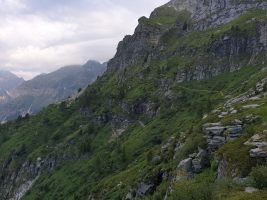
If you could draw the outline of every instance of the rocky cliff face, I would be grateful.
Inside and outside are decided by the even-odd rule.
[[[239,16],[252,9],[261,9],[265,10],[267,7],[267,3],[261,0],[251,1],[234,1],[230,0],[204,1],[189,0],[179,1],[174,0],[155,10],[147,20],[145,17],[139,19],[139,24],[132,36],[127,36],[119,43],[116,55],[108,64],[108,69],[111,70],[119,69],[137,65],[149,66],[154,61],[165,59],[173,55],[189,55],[193,56],[199,53],[199,48],[179,48],[169,51],[169,47],[166,43],[166,38],[171,37],[176,37],[178,39],[182,36],[189,34],[196,31],[202,31],[210,28],[214,28],[227,23],[235,19]],[[222,62],[215,64],[208,63],[196,65],[191,65],[191,68],[185,70],[190,72],[182,71],[177,73],[177,80],[181,82],[187,80],[200,80],[220,74],[226,71],[234,71],[241,67],[232,63],[231,58],[245,53],[247,57],[253,57],[267,48],[266,45],[266,21],[257,22],[257,34],[252,36],[248,34],[236,34],[230,31],[219,38],[214,39],[214,41],[206,47],[206,53],[214,56],[212,59],[220,58]],[[245,66],[249,61],[241,64]]]
[[[119,69],[124,68],[128,66],[133,66],[137,64],[143,64],[153,50],[155,48],[158,46],[159,40],[163,32],[163,30],[159,27],[155,27],[145,24],[144,20],[147,20],[143,18],[141,18],[133,36],[127,35],[118,45],[117,52],[114,58],[109,61],[108,66],[109,64],[109,69]]]
[[[239,16],[247,11],[252,8],[265,9],[267,5],[267,2],[262,0],[250,0],[246,1],[238,0],[184,0],[172,0],[166,5],[173,7],[178,11],[187,10],[192,14],[193,21],[196,28],[201,30],[213,27],[230,22],[231,21],[238,16]]]
[[[266,36],[267,24],[266,22],[262,22],[257,24],[257,35],[251,36],[244,34],[240,34],[231,32],[225,33],[222,37],[215,40],[207,47],[206,52],[207,54],[211,54],[213,58],[207,58],[218,61],[214,62],[201,61],[196,64],[189,67],[181,70],[177,72],[176,81],[181,82],[193,80],[199,80],[208,79],[226,72],[231,72],[236,71],[245,66],[250,64],[255,63],[255,58],[260,55],[266,56],[267,45],[264,36]],[[240,62],[235,63],[235,59],[240,59]]]

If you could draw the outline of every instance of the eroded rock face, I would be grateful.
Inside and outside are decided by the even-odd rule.
[[[180,170],[187,173],[192,172],[192,158],[188,158],[186,159],[181,161],[178,166],[178,170]]]
[[[267,8],[267,3],[263,0],[236,1],[232,0],[218,0],[214,1],[210,0],[173,0],[163,6],[167,8],[174,8],[177,12],[177,13],[185,11],[185,10],[191,14],[193,25],[190,29],[183,30],[183,28],[180,24],[180,22],[167,26],[156,26],[146,23],[146,17],[139,18],[139,23],[133,35],[128,35],[119,43],[115,57],[108,62],[108,70],[124,69],[130,66],[139,65],[148,66],[154,59],[164,59],[169,56],[161,54],[164,50],[165,46],[160,39],[170,31],[174,31],[177,32],[177,37],[187,34],[192,30],[203,30],[227,23],[244,13],[252,8],[265,9]],[[258,26],[259,37],[247,37],[239,35],[237,37],[233,35],[226,35],[220,39],[216,40],[209,48],[210,52],[208,53],[215,55],[215,58],[228,57],[241,54],[242,53],[256,53],[266,48],[267,44],[265,36],[266,34],[266,23],[262,22]],[[216,65],[211,65],[204,63],[193,66],[187,70],[183,70],[178,73],[176,80],[180,82],[191,80],[203,80],[220,74],[224,72],[234,71],[239,69],[244,65],[234,65],[230,63],[222,62]],[[151,14],[150,19],[157,16],[157,9]],[[172,52],[172,54],[179,54],[185,49]],[[196,53],[196,49],[187,50],[192,54]]]
[[[203,30],[207,28],[217,26],[217,25],[227,23],[248,10],[252,8],[267,8],[267,2],[263,0],[249,0],[245,1],[223,0],[171,0],[166,6],[171,6],[178,10],[178,11],[187,10],[192,13],[192,17],[196,22],[195,26],[199,29]]]
[[[195,157],[194,156],[192,161],[194,173],[199,173],[201,172],[206,168],[210,166],[209,156],[207,151],[202,149],[201,150],[200,148],[198,153]]]
[[[154,185],[152,184],[148,184],[142,183],[138,186],[140,187],[137,189],[137,195],[139,196],[143,196],[151,192],[152,192]]]
[[[207,53],[213,54],[212,58],[206,58],[213,60],[213,62],[209,62],[201,61],[201,59],[195,64],[191,66],[184,69],[180,69],[177,73],[176,80],[179,83],[187,81],[198,80],[206,80],[219,75],[223,73],[229,72],[233,72],[241,69],[246,63],[233,64],[230,60],[234,57],[238,57],[240,55],[250,55],[249,57],[257,54],[262,51],[267,49],[267,46],[265,42],[260,40],[260,37],[250,37],[238,35],[233,35],[229,34],[219,39],[214,41],[210,46]]]
[[[194,153],[188,156],[190,157],[180,161],[180,162],[177,168],[177,174],[176,181],[180,181],[179,180],[184,178],[189,179],[193,178],[196,174],[200,173],[205,169],[210,166],[209,154],[208,153],[206,150],[202,149],[199,148],[198,153]]]
[[[219,161],[218,172],[217,177],[218,179],[222,179],[226,177],[227,177],[228,173],[228,167],[229,169],[228,162],[223,158],[222,157]]]
[[[203,125],[203,131],[205,134],[207,138],[208,146],[208,150],[211,152],[213,152],[217,150],[217,149],[225,144],[229,141],[235,140],[241,136],[243,132],[243,128],[241,124],[239,124],[243,122],[238,123],[236,123],[240,121],[233,121],[232,125],[224,126],[219,122],[217,123],[208,123]]]
[[[113,70],[116,69],[120,69],[125,68],[128,66],[132,66],[138,64],[136,63],[142,64],[147,59],[149,55],[157,45],[160,38],[162,34],[162,29],[151,26],[148,26],[142,22],[142,19],[139,19],[139,24],[136,29],[134,35],[130,36],[130,35],[125,36],[125,38],[119,43],[117,48],[117,52],[114,58],[110,60],[108,64],[108,68]]]
[[[245,103],[248,101],[254,100],[258,100],[267,95],[266,93],[267,85],[267,77],[263,78],[263,79],[256,83],[255,87],[251,88],[245,93],[238,96],[227,101],[225,105],[225,106],[229,106],[228,107],[236,103]],[[257,108],[261,105],[254,104],[250,104],[252,105],[247,105],[243,108],[247,109],[252,108],[252,109]],[[262,69],[265,70],[267,69]]]
[[[0,184],[0,199],[10,199],[19,200],[25,195],[27,191],[31,189],[31,188],[35,182],[43,172],[52,170],[56,167],[57,163],[57,159],[53,157],[49,157],[45,159],[38,158],[35,162],[26,161],[19,170],[14,172],[10,174],[9,171],[9,165],[12,159],[16,159],[14,154],[11,159],[5,163],[0,170],[0,175],[1,179]],[[12,185],[9,184],[12,183]]]
[[[257,147],[250,150],[250,157],[255,158],[266,158],[267,160],[267,133],[265,132],[262,133],[264,134],[257,134],[252,137],[251,138],[251,139],[246,142],[245,145],[248,145],[250,146]]]

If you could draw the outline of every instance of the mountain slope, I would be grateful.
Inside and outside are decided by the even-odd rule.
[[[85,65],[81,66],[70,66],[64,67],[56,71],[49,74],[40,75],[33,79],[25,82],[18,87],[10,91],[11,100],[10,100],[5,104],[1,106],[0,116],[3,116],[7,119],[13,119],[20,115],[24,115],[29,112],[34,113],[38,112],[44,107],[52,103],[58,102],[65,99],[78,93],[78,90],[84,88],[96,80],[97,76],[102,75],[105,70],[106,66],[99,63],[95,61],[88,61]]]
[[[9,94],[9,90],[10,92],[13,88],[14,89],[24,82],[24,80],[23,79],[18,77],[10,72],[6,71],[1,71],[0,69],[0,104],[8,101],[10,97]]]
[[[0,85],[2,90],[6,90],[8,91],[13,89],[20,85],[20,84],[25,81],[23,79],[18,77],[10,72],[6,71],[1,71],[0,69]]]
[[[199,16],[194,10],[180,10],[167,4],[155,10],[149,19],[143,17],[139,20],[139,24],[133,36],[128,36],[119,44],[117,54],[108,64],[108,71],[94,83],[87,88],[83,94],[74,100],[51,105],[35,116],[25,118],[0,126],[0,154],[1,171],[0,194],[2,199],[20,198],[28,200],[35,199],[202,199],[265,199],[267,195],[266,186],[266,133],[267,127],[266,82],[266,32],[267,22],[265,1],[236,1],[233,7],[246,5],[255,9],[246,9],[231,20],[210,26],[206,29],[199,29],[194,15]],[[177,2],[190,4],[196,1],[171,1],[170,4],[181,5]],[[252,189],[247,186],[257,187],[258,191],[251,193],[244,192]],[[219,7],[221,0],[214,4]]]

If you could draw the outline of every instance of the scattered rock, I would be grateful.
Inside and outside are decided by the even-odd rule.
[[[208,123],[203,125],[203,132],[206,134],[208,143],[208,147],[209,151],[213,152],[223,145],[228,141],[231,141],[236,139],[240,137],[243,132],[242,121],[236,119],[235,121],[234,119],[233,125],[229,126],[223,126],[220,122],[214,123]]]
[[[208,116],[208,114],[204,114],[202,119],[206,119]]]
[[[212,111],[213,115],[215,113],[219,113],[222,112],[218,109],[216,109]]]
[[[217,116],[220,118],[224,118],[226,116],[230,114],[227,112],[221,112],[221,114]]]
[[[248,124],[254,123],[257,122],[257,121],[259,118],[260,117],[252,114],[248,115],[247,115],[244,120],[245,123]]]
[[[220,157],[218,168],[217,178],[219,179],[223,179],[223,178],[227,177],[228,166],[228,162],[222,157],[221,159]]]
[[[185,172],[192,172],[192,158],[188,158],[186,159],[181,161],[178,166],[178,170]]]
[[[259,134],[257,134],[252,137],[245,143],[243,144],[256,147],[258,148],[251,149],[250,152],[250,156],[254,158],[267,158],[267,143],[265,134],[261,135]]]
[[[138,196],[143,196],[148,194],[152,192],[153,191],[153,187],[155,187],[151,184],[149,184],[141,183],[138,188],[136,192]]]
[[[267,149],[265,148],[266,149],[260,148],[256,148],[251,150],[250,151],[250,156],[256,158],[267,158]]]
[[[192,161],[193,169],[194,173],[199,173],[201,172],[206,168],[210,166],[209,156],[206,150],[200,149],[199,148],[199,152]]]
[[[234,125],[243,125],[243,122],[241,120],[237,119],[236,119],[231,123]]]
[[[224,135],[228,138],[226,139],[231,141],[236,139],[240,137],[242,133],[243,130],[242,125],[236,125],[234,126],[227,126],[227,131],[225,132],[229,135]]]
[[[131,193],[133,192],[130,192],[126,195],[125,200],[133,200],[134,198],[133,194]]]
[[[253,187],[246,187],[245,190],[246,193],[253,193],[258,191],[259,190]]]
[[[226,143],[226,138],[221,136],[215,136],[209,139],[208,140],[208,147],[209,151],[213,152],[215,151],[220,147]]]
[[[239,112],[237,110],[233,110],[229,113],[231,114],[235,114]]]
[[[190,154],[189,157],[190,158],[192,158],[193,159],[197,157],[197,153],[192,153],[194,154]]]
[[[256,104],[249,104],[251,105],[246,105],[242,107],[245,109],[254,109],[260,107],[260,105]]]
[[[232,179],[234,180],[233,181],[238,184],[240,185],[244,185],[249,183],[249,178],[247,177],[241,178],[243,177],[236,177]]]
[[[223,125],[219,122],[215,123],[208,123],[203,125],[203,130],[205,134],[211,135],[215,136],[216,134],[217,136],[222,135],[222,134],[225,130],[225,128],[226,127],[222,126]]]
[[[257,96],[249,98],[249,100],[253,101],[260,100],[262,98],[260,96]]]
[[[152,159],[152,163],[155,165],[157,165],[161,163],[161,156],[156,156]]]
[[[168,151],[171,146],[175,144],[175,136],[174,138],[173,136],[169,138],[166,144],[161,147],[161,153],[164,153]]]
[[[189,155],[189,158],[186,159],[181,161],[178,166],[178,171],[183,172],[188,175],[193,175],[201,172],[206,168],[210,166],[209,155],[207,151],[199,148],[199,152],[198,153],[194,153]]]

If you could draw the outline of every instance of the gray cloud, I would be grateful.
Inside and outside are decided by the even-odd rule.
[[[117,0],[37,0],[0,0],[0,48],[1,52],[0,59],[0,68],[10,70],[27,79],[31,78],[40,73],[46,73],[68,64],[84,63],[89,59],[96,59],[101,61],[105,61],[109,59],[114,55],[117,44],[126,34],[132,34],[137,24],[137,19],[145,14],[147,17],[154,8],[167,2],[167,0],[137,0],[133,1]]]

